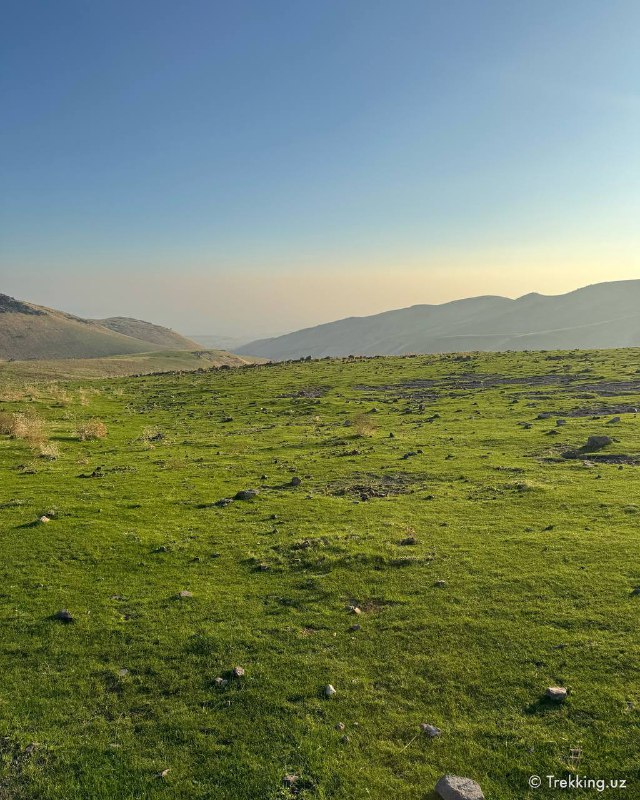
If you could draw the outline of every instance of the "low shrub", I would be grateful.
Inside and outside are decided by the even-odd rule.
[[[102,439],[106,437],[108,433],[108,429],[104,422],[98,419],[91,419],[78,424],[76,428],[76,436],[82,441]]]

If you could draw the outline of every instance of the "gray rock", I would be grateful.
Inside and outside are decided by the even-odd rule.
[[[66,609],[60,610],[54,615],[56,619],[66,624],[74,622],[74,618],[70,612]]]
[[[234,497],[235,500],[249,500],[254,498],[258,495],[258,491],[254,489],[247,489],[238,491]]]
[[[469,778],[447,774],[440,778],[435,787],[436,794],[443,800],[484,800],[484,795],[479,784]]]
[[[433,725],[426,723],[422,723],[420,726],[421,730],[430,738],[434,738],[440,736],[442,732],[439,728]]]
[[[621,418],[619,416],[615,416],[608,420],[606,424],[616,424],[621,422]]]
[[[589,437],[585,445],[585,449],[590,450],[598,450],[609,445],[613,444],[613,439],[610,437],[602,435],[595,435]]]
[[[561,702],[565,700],[567,696],[567,689],[563,687],[550,687],[546,689],[545,695],[547,698],[557,702]]]
[[[213,503],[217,507],[225,507],[233,502],[233,498],[223,498]]]
[[[179,597],[182,598],[189,598],[193,597],[193,593],[191,591],[185,590],[181,590],[179,593]]]
[[[245,669],[239,666],[235,666],[232,671],[232,673],[233,677],[238,678],[243,677],[245,674]]]
[[[323,692],[326,697],[332,697],[336,695],[336,689],[330,684],[326,686],[325,687],[323,691]]]

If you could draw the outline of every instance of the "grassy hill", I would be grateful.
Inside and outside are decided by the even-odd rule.
[[[237,352],[275,360],[295,359],[305,356],[319,357],[358,354],[370,355],[472,351],[490,351],[628,347],[640,345],[640,280],[596,284],[562,295],[548,296],[532,293],[515,300],[493,296],[469,298],[439,305],[419,305],[360,318],[352,317],[273,338],[256,341],[237,348]]]
[[[257,360],[239,356],[218,350],[190,351],[181,350],[177,351],[164,351],[99,358],[14,361],[0,361],[0,382],[13,383],[56,381],[70,379],[91,379],[179,371],[192,371],[227,366],[235,367],[253,363]]]
[[[157,349],[178,350],[198,350],[202,347],[194,341],[185,337],[166,327],[144,321],[126,317],[113,317],[94,321],[101,326],[121,334],[153,344]]]
[[[282,778],[297,775],[297,797],[324,800],[429,800],[437,778],[449,771],[478,780],[488,799],[513,800],[552,796],[527,787],[530,774],[626,779],[630,790],[607,796],[637,796],[640,693],[639,486],[640,442],[638,351],[450,355],[266,365],[206,373],[37,384],[0,393],[0,490],[1,582],[0,797],[15,800],[131,800],[144,797],[177,800],[275,800],[294,796]],[[543,699],[547,686],[566,686],[569,698],[559,705]],[[595,434],[613,440],[599,449],[580,449]],[[430,740],[419,724],[435,724],[443,734]],[[54,615],[64,608],[73,618],[68,624]]]
[[[16,300],[6,295],[0,295],[0,359],[40,359],[95,358],[162,350],[195,350],[200,349],[196,343],[168,329],[153,324],[126,318],[113,318],[99,321],[83,319],[60,311]]]

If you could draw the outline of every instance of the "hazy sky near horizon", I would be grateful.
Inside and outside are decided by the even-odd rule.
[[[86,316],[132,315],[167,324],[186,332],[267,335],[351,315],[478,294],[558,293],[598,281],[640,277],[640,61],[637,57],[640,4],[635,0],[482,0],[238,0],[234,3],[193,0],[88,3],[84,0],[4,0],[0,44],[0,291]]]

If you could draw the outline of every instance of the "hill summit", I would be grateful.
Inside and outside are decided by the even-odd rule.
[[[0,293],[0,359],[15,360],[79,358],[90,358],[131,354],[162,350],[197,350],[202,349],[198,344],[167,328],[143,321],[120,317],[98,320],[85,319],[63,312],[21,301]]]

